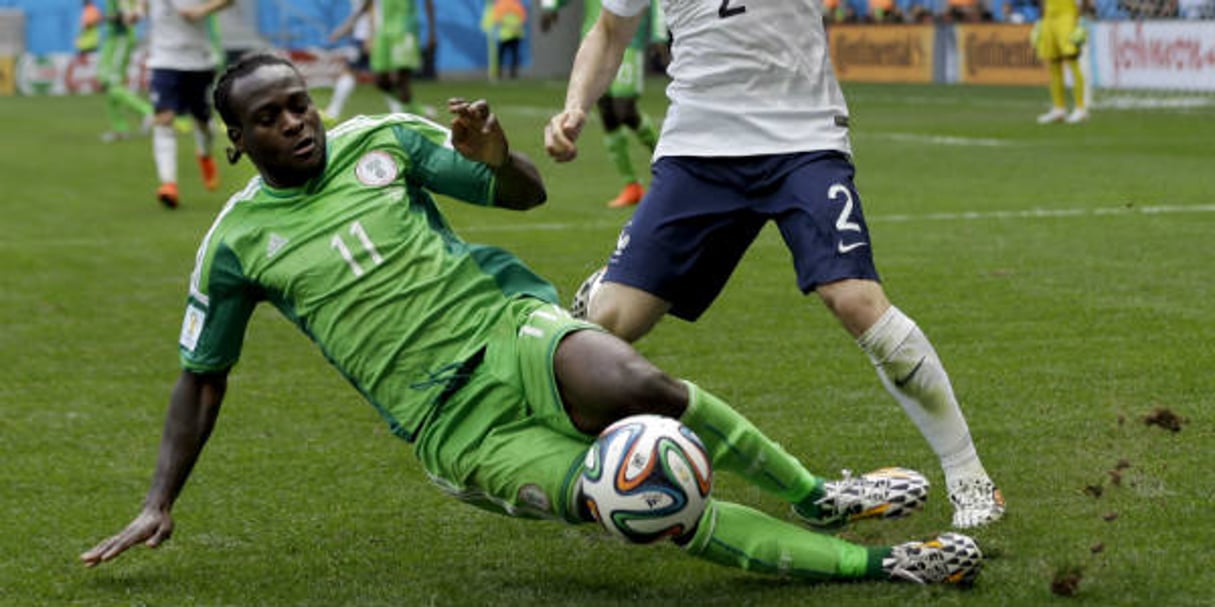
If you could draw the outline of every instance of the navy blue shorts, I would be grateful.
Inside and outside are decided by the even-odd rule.
[[[370,55],[364,42],[360,40],[355,42],[356,50],[355,59],[349,64],[352,70],[359,72],[370,72]]]
[[[170,110],[179,115],[190,115],[203,122],[209,120],[211,115],[210,88],[215,77],[215,70],[197,71],[185,71],[166,69],[153,69],[149,85],[151,101],[156,112]]]
[[[821,284],[849,278],[880,280],[871,251],[870,237],[853,179],[855,168],[847,155],[829,151],[732,158],[696,157],[662,157],[654,165],[650,189],[621,233],[603,279],[639,288],[672,303],[671,315],[687,320],[696,320],[720,293],[745,252],[769,220],[776,223],[792,256],[799,289],[807,294]]]

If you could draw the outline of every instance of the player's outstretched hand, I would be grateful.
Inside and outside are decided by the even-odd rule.
[[[173,530],[173,521],[170,514],[156,509],[145,508],[123,531],[101,542],[79,556],[86,567],[92,567],[115,558],[134,545],[142,542],[150,548],[155,548],[170,538]]]
[[[455,149],[469,159],[481,162],[495,169],[501,167],[508,158],[509,146],[504,132],[495,115],[491,112],[488,102],[481,100],[469,102],[461,98],[453,98],[448,101],[448,109],[453,115],[451,124],[452,144]]]
[[[573,160],[577,155],[576,141],[586,121],[586,113],[580,110],[574,109],[564,111],[553,117],[545,127],[545,145],[547,153],[558,162],[567,162]]]
[[[204,7],[186,7],[178,9],[178,13],[181,17],[190,22],[196,22],[202,20],[209,14]]]

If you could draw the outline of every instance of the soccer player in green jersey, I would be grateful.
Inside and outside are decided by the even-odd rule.
[[[129,138],[132,134],[132,128],[127,119],[127,113],[135,113],[142,120],[150,118],[153,112],[152,104],[127,87],[126,82],[131,55],[136,44],[135,26],[142,17],[137,0],[105,0],[103,12],[104,19],[103,34],[97,68],[97,78],[105,95],[105,107],[110,129],[101,135],[102,140],[108,142]]]
[[[127,527],[80,556],[89,567],[113,559],[137,543],[155,547],[169,538],[173,528],[171,510],[213,428],[254,307],[267,300],[316,343],[328,359],[383,416],[395,434],[410,443],[435,484],[474,505],[511,516],[589,523],[592,517],[579,495],[582,462],[598,431],[631,414],[654,413],[677,418],[701,437],[716,469],[734,472],[791,503],[808,524],[831,527],[864,517],[894,517],[921,505],[928,485],[917,472],[897,468],[831,482],[815,476],[724,402],[696,385],[667,376],[625,342],[594,325],[571,318],[557,303],[554,288],[506,250],[461,241],[445,220],[430,192],[478,205],[522,210],[541,204],[547,195],[535,165],[509,147],[503,130],[485,102],[449,101],[452,129],[406,114],[353,118],[326,133],[302,76],[288,60],[260,53],[240,59],[220,79],[214,95],[236,156],[247,155],[260,173],[230,199],[202,241],[191,278],[179,348],[183,370],[172,393],[156,469],[141,511]],[[740,505],[712,499],[695,529],[677,539],[686,552],[709,561],[750,570],[816,579],[905,579],[922,583],[968,582],[977,574],[982,558],[973,539],[957,534],[894,546],[863,546],[805,528]]]
[[[423,49],[420,45],[421,32],[416,0],[363,0],[361,6],[355,9],[341,25],[332,32],[330,38],[336,40],[344,37],[352,32],[359,18],[370,11],[372,16],[372,33],[370,55],[370,69],[375,75],[376,85],[384,94],[391,112],[407,112],[420,115],[425,113],[424,108],[414,102],[412,87],[412,74],[421,67]],[[424,50],[432,53],[436,46],[436,32],[433,0],[421,0],[427,21],[427,37]]]
[[[604,143],[614,167],[625,183],[617,197],[608,201],[607,206],[614,208],[628,207],[638,204],[644,195],[645,190],[630,158],[628,137],[623,127],[627,127],[652,154],[657,143],[658,133],[651,118],[638,108],[638,101],[643,91],[645,71],[644,62],[647,48],[652,44],[660,44],[665,49],[667,31],[658,2],[654,1],[648,14],[647,25],[641,26],[624,51],[620,66],[606,93],[598,99],[597,105],[604,128]],[[567,5],[569,0],[542,0],[543,13],[541,19],[541,31],[548,31],[556,21],[560,9]],[[601,0],[585,0],[581,35],[586,36],[597,20],[602,9]]]

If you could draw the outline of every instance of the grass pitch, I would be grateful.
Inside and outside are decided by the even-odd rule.
[[[177,374],[176,341],[195,247],[228,194],[253,174],[248,163],[224,168],[221,193],[202,190],[186,136],[180,140],[182,209],[158,208],[149,139],[104,145],[101,98],[1,98],[0,231],[0,488],[0,605],[1211,605],[1211,546],[1215,544],[1211,478],[1215,273],[1215,113],[1165,110],[1096,112],[1088,125],[1042,127],[1032,119],[1047,106],[1045,89],[850,85],[858,183],[888,293],[925,329],[946,363],[984,460],[1009,501],[1007,520],[976,533],[990,560],[973,590],[880,583],[816,585],[758,576],[686,558],[674,546],[634,547],[608,540],[596,530],[494,517],[450,500],[429,485],[412,455],[295,329],[266,307],[254,319],[215,434],[176,507],[177,537],[155,552],[139,548],[94,571],[81,567],[76,556],[135,515],[152,471],[169,391]],[[921,469],[937,486],[925,512],[904,521],[860,523],[843,534],[862,542],[896,543],[946,530],[950,514],[936,457],[879,383],[865,358],[815,298],[798,294],[786,251],[772,229],[762,233],[719,302],[695,325],[669,319],[638,345],[653,361],[724,396],[821,475],[896,464]],[[562,82],[423,83],[416,94],[434,106],[453,95],[491,99],[515,148],[531,154],[546,175],[551,202],[528,214],[444,205],[466,239],[506,246],[554,281],[566,298],[609,252],[628,212],[603,207],[619,186],[602,149],[598,124],[588,125],[578,162],[560,166],[543,157],[540,127],[563,100]],[[718,478],[718,494],[787,517],[784,506],[726,475]],[[380,113],[380,96],[361,87],[350,104],[354,112]],[[652,80],[644,105],[656,119],[663,114],[662,82]]]

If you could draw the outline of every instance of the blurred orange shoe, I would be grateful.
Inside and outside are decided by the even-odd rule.
[[[198,160],[202,175],[205,188],[210,191],[218,189],[220,182],[218,170],[213,157],[209,156],[199,156]]]
[[[640,183],[636,182],[631,182],[625,186],[618,196],[617,196],[606,204],[611,208],[621,208],[635,205],[639,203],[644,195],[644,189]]]
[[[158,201],[167,208],[174,209],[178,207],[178,188],[176,183],[169,182],[161,184],[158,188],[156,193]]]

